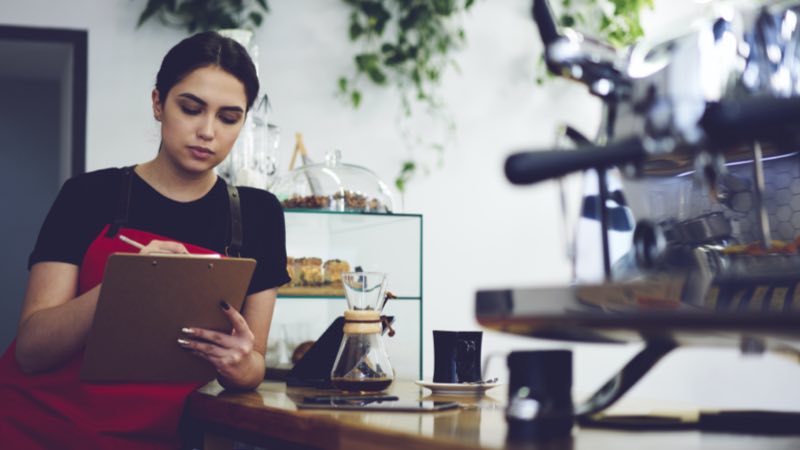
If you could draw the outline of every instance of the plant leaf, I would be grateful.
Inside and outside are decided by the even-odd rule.
[[[137,28],[141,27],[145,21],[146,22],[149,19],[160,9],[166,6],[161,0],[148,0],[146,5],[138,20],[137,24]]]
[[[452,14],[455,10],[455,0],[433,0],[433,9],[436,14],[443,16],[448,16]]]
[[[269,4],[266,0],[217,0],[148,0],[146,5],[137,22],[137,28],[156,15],[167,16],[170,20],[163,22],[168,25],[177,25],[184,28],[191,33],[197,30],[206,30],[241,27],[251,29],[259,28],[264,22],[264,12],[269,12]]]
[[[356,65],[359,71],[364,72],[369,72],[370,68],[377,66],[378,62],[379,62],[378,55],[373,53],[361,53],[363,54],[356,55],[355,58]]]
[[[363,14],[367,16],[367,28],[375,31],[378,35],[382,35],[386,24],[391,18],[391,14],[385,7],[382,1],[362,1],[359,5],[359,9]]]
[[[338,83],[339,91],[342,93],[346,93],[348,89],[348,81],[345,77],[341,77],[338,79]]]
[[[357,108],[360,106],[361,100],[361,95],[360,91],[355,90],[351,92],[351,101],[354,107]]]
[[[221,28],[239,28],[242,24],[238,21],[236,17],[228,13],[222,13],[219,19],[218,23]],[[212,23],[208,23],[207,26],[209,30],[213,27]]]
[[[401,172],[403,173],[412,172],[416,170],[416,163],[413,161],[405,161],[402,166]]]
[[[575,17],[573,15],[566,13],[565,13],[560,16],[559,20],[559,24],[563,27],[574,27],[576,23]]]
[[[384,64],[388,66],[396,66],[408,60],[408,57],[404,53],[400,52],[396,52],[384,58]]]
[[[400,172],[397,176],[395,180],[395,185],[401,193],[405,191],[406,184],[416,173],[417,167],[416,163],[412,160],[408,160],[403,162]]]
[[[408,30],[416,27],[421,22],[428,19],[430,16],[430,10],[427,4],[420,4],[415,6],[401,19],[399,23],[401,30]]]
[[[351,22],[349,29],[349,36],[352,41],[354,41],[360,37],[365,31],[363,27],[355,20]]]
[[[384,85],[386,82],[386,76],[383,71],[382,71],[375,65],[368,68],[367,73],[370,79],[375,83],[379,85]]]
[[[264,12],[269,12],[270,10],[269,5],[268,5],[266,0],[256,0],[257,4],[261,7]]]
[[[259,13],[255,12],[251,12],[249,16],[250,19],[253,23],[255,28],[257,28],[261,26],[263,19],[262,15]]]

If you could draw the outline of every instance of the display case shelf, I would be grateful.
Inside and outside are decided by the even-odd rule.
[[[422,216],[417,214],[387,214],[299,209],[285,209],[287,256],[294,258],[319,258],[320,262],[336,259],[348,262],[352,271],[358,266],[365,270],[388,273],[387,290],[398,297],[387,303],[384,314],[395,317],[395,337],[385,337],[386,349],[399,378],[416,379],[421,377],[422,359]],[[286,367],[296,347],[304,342],[316,339],[334,319],[342,315],[346,307],[341,289],[333,285],[305,286],[297,279],[294,286],[286,286],[280,289],[270,335],[267,357],[268,367]]]

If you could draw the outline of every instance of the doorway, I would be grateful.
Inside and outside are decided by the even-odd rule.
[[[5,170],[0,176],[0,242],[3,254],[0,264],[0,284],[3,288],[3,297],[0,303],[0,351],[4,350],[14,338],[28,275],[27,262],[42,223],[63,182],[70,177],[85,172],[87,73],[87,31],[9,26],[0,25],[0,94],[0,168]]]

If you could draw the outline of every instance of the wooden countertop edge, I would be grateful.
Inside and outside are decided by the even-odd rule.
[[[301,445],[333,450],[359,448],[360,450],[396,448],[407,450],[435,450],[480,449],[455,440],[427,437],[399,431],[343,421],[321,415],[315,411],[295,411],[261,405],[256,408],[201,392],[195,392],[188,398],[186,411],[191,418],[231,430],[239,430],[268,439],[276,439]],[[458,412],[450,411],[426,413],[424,414],[453,414]],[[361,414],[353,412],[343,412],[339,414]]]
[[[313,417],[298,417],[296,412],[268,407],[252,407],[223,399],[211,395],[197,392],[191,395],[187,402],[187,412],[192,419],[220,425],[229,429],[243,430],[257,435],[280,440],[322,448],[336,448],[329,446],[338,433],[334,423],[317,420]]]

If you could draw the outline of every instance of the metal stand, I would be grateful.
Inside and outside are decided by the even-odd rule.
[[[607,169],[599,167],[595,169],[598,177],[598,212],[600,220],[601,237],[603,256],[604,279],[607,283],[612,281],[611,263],[610,246],[608,233],[609,227],[609,217],[607,203],[609,197],[608,184],[606,177]]]
[[[632,387],[654,366],[667,354],[676,348],[677,344],[673,341],[668,339],[661,340],[647,340],[645,347],[583,404],[575,406],[575,413],[578,419],[593,415],[609,407],[618,400]]]
[[[778,435],[800,435],[800,412],[751,410],[719,411],[700,411],[696,418],[635,416],[612,416],[604,417],[599,413],[615,403],[659,361],[677,346],[672,340],[650,340],[638,354],[605,384],[585,403],[575,407],[575,416],[580,426],[635,430],[652,430],[695,429],[705,431],[735,433],[760,433]],[[792,349],[795,359],[798,350]]]

